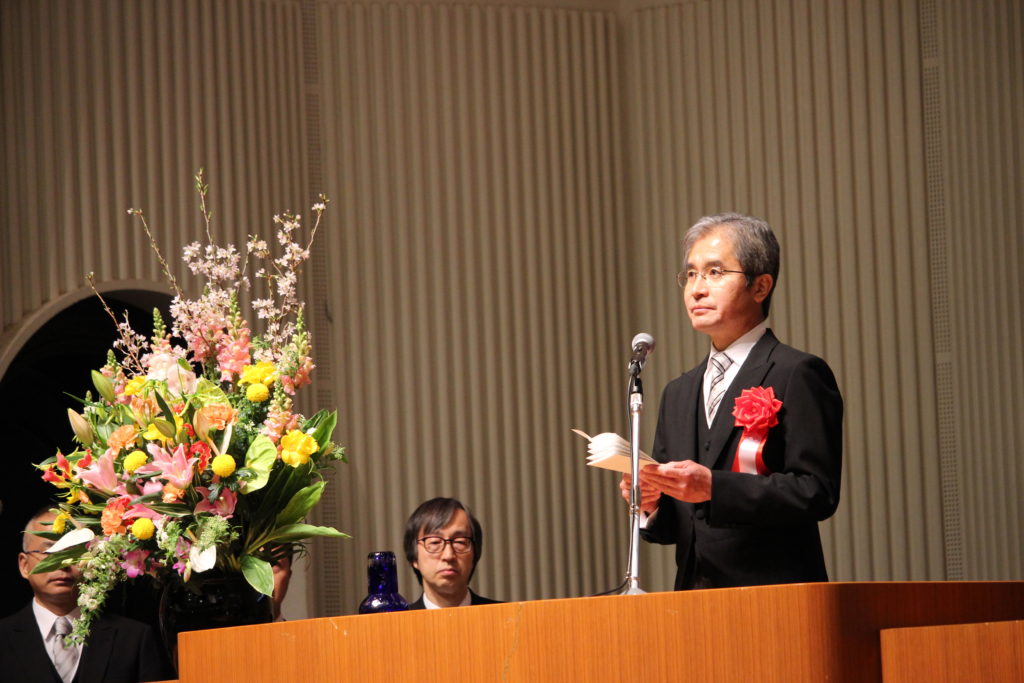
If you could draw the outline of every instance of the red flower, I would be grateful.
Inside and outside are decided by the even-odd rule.
[[[781,400],[776,399],[772,387],[753,387],[742,391],[740,396],[735,399],[735,406],[732,413],[735,418],[735,426],[743,427],[747,432],[764,432],[778,424],[777,415],[783,404]]]
[[[196,442],[191,445],[188,453],[189,457],[197,457],[198,459],[197,471],[204,472],[211,458],[211,449],[205,442]]]

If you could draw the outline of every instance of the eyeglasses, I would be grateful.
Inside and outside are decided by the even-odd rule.
[[[439,536],[427,536],[417,540],[428,554],[435,555],[442,553],[446,544],[450,544],[454,552],[461,555],[470,552],[473,546],[473,539],[470,537],[458,537],[446,539]]]
[[[680,288],[695,284],[699,276],[703,279],[710,285],[716,285],[720,283],[727,273],[733,273],[742,274],[746,275],[745,271],[727,269],[717,266],[712,266],[699,271],[695,269],[689,269],[678,273],[676,277],[677,283]]]

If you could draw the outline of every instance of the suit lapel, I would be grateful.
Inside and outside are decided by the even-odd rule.
[[[92,625],[89,636],[83,649],[75,679],[81,681],[98,680],[104,680],[107,664],[113,655],[113,649],[117,628],[99,619]]]
[[[59,683],[61,679],[53,665],[44,643],[30,603],[28,607],[18,613],[17,625],[10,633],[10,647],[13,652],[23,653],[26,662],[44,662],[53,680]]]
[[[707,364],[707,356],[705,356],[704,361],[687,373],[688,381],[682,383],[683,392],[680,398],[681,409],[679,413],[681,424],[682,444],[686,444],[689,449],[691,445],[697,443],[696,423],[692,416],[698,415],[698,419],[704,419],[702,412],[700,399],[704,372]],[[699,452],[695,459],[699,461]]]
[[[709,437],[710,445],[707,452],[709,461],[700,463],[713,469],[719,468],[728,455],[728,446],[732,443],[734,434],[739,433],[740,429],[734,426],[734,419],[732,413],[735,401],[742,391],[761,384],[772,365],[769,359],[771,353],[779,342],[769,328],[755,345],[724,395],[711,426]]]

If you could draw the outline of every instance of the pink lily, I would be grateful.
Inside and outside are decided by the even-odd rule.
[[[194,464],[199,460],[195,457],[187,459],[185,445],[179,445],[174,451],[173,456],[157,443],[150,443],[148,449],[153,458],[152,462],[138,469],[137,473],[146,473],[156,471],[161,473],[161,478],[166,482],[179,489],[186,489],[192,480]]]
[[[123,493],[124,485],[119,481],[114,469],[114,453],[109,450],[87,469],[78,468],[79,477],[97,489],[108,494]]]
[[[149,518],[155,522],[164,520],[165,516],[142,504],[136,504],[127,509],[122,519],[126,519]]]
[[[195,508],[194,513],[209,512],[227,519],[231,518],[237,503],[237,494],[229,489],[225,488],[221,489],[220,493],[216,500],[212,503],[208,502],[210,491],[207,487],[195,487],[196,492],[200,494],[202,498]]]

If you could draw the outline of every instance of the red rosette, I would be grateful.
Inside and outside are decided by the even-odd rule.
[[[737,399],[732,413],[735,418],[735,426],[743,427],[743,432],[733,462],[732,471],[754,474],[765,475],[772,473],[764,463],[762,453],[768,434],[768,430],[778,424],[778,414],[783,404],[781,400],[775,399],[774,388],[758,386],[743,390]]]
[[[775,398],[773,387],[762,387],[758,386],[742,390],[741,395],[735,399],[735,406],[732,413],[735,418],[735,426],[743,427],[745,431],[754,432],[764,432],[778,424],[777,415],[783,405],[782,401]]]

